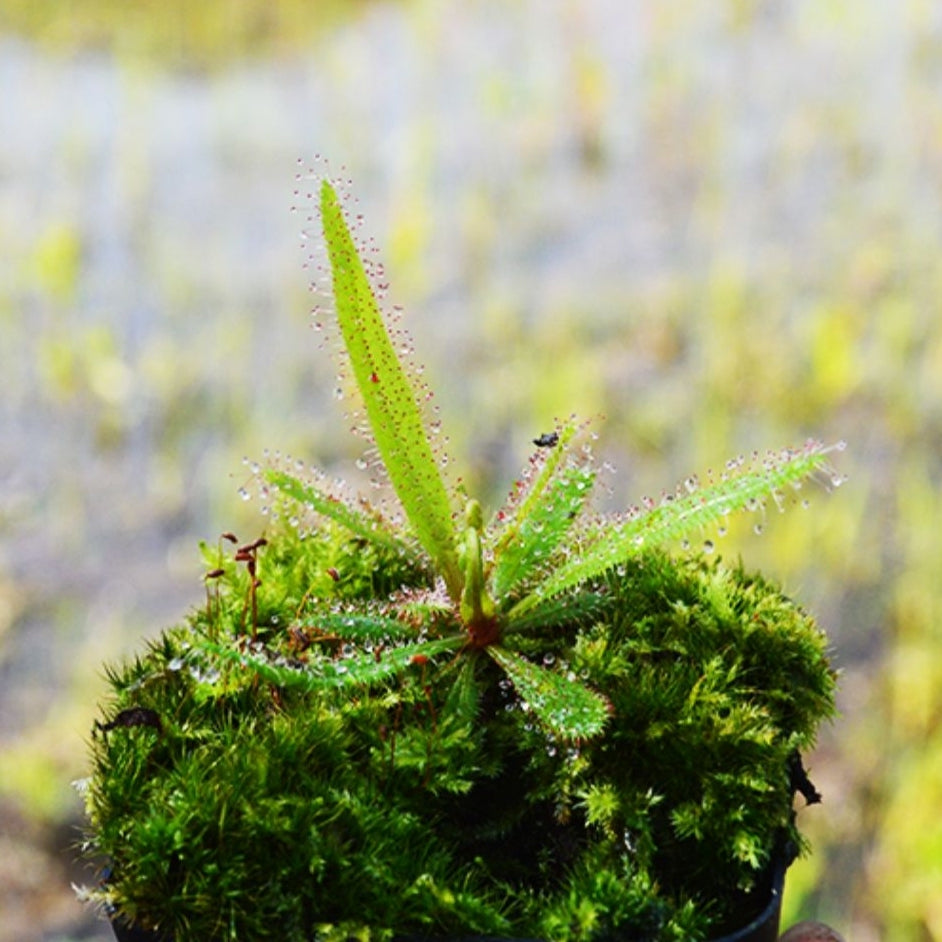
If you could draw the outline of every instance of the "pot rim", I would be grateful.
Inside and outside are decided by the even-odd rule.
[[[776,922],[776,930],[772,938],[777,938],[777,926],[782,899],[786,872],[790,862],[786,856],[780,854],[775,861],[772,873],[772,881],[769,900],[765,907],[746,925],[728,934],[714,938],[709,942],[747,942],[761,927]]]

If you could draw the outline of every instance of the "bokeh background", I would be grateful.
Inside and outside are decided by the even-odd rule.
[[[0,5],[0,942],[109,939],[109,930],[76,902],[69,883],[95,880],[73,860],[82,808],[69,782],[81,778],[105,662],[132,651],[203,598],[197,541],[229,528],[250,538],[265,528],[258,506],[237,496],[251,461],[276,448],[348,473],[364,448],[332,394],[336,372],[313,331],[299,235],[306,199],[294,196],[297,160],[322,155],[352,183],[439,405],[468,485],[498,501],[535,436],[562,414],[601,415],[599,451],[617,466],[606,501],[624,505],[744,451],[801,443],[808,436],[849,442],[837,461],[849,481],[834,493],[812,487],[810,507],[766,520],[761,537],[747,520],[720,542],[721,552],[772,572],[820,617],[842,672],[841,713],[809,761],[825,803],[801,813],[816,851],[791,871],[784,919],[825,918],[854,942],[942,939],[942,5],[930,0],[411,0],[398,2],[5,0]]]

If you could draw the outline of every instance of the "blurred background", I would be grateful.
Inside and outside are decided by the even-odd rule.
[[[134,651],[204,597],[197,541],[230,529],[251,539],[266,526],[256,503],[239,499],[250,461],[275,448],[348,474],[364,447],[334,396],[335,369],[314,331],[299,236],[308,202],[294,175],[318,153],[350,179],[422,362],[468,485],[495,503],[554,416],[603,414],[597,450],[617,467],[605,503],[622,507],[741,452],[802,443],[807,436],[849,442],[836,461],[849,482],[833,495],[813,486],[809,508],[768,519],[760,537],[747,520],[718,544],[723,554],[768,570],[820,617],[842,672],[841,713],[808,761],[825,803],[801,812],[815,852],[791,870],[784,920],[827,919],[853,942],[942,939],[942,5],[928,0],[334,0],[137,0],[2,0],[0,13],[0,942],[109,939],[109,929],[76,902],[70,885],[96,879],[74,861],[82,810],[70,782],[85,775],[85,746],[103,689],[102,664]]]

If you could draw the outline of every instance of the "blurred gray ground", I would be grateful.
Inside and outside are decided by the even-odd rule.
[[[350,179],[433,387],[456,455],[474,485],[498,500],[535,436],[559,414],[604,412],[603,453],[619,467],[611,502],[624,505],[740,448],[789,445],[809,434],[850,440],[857,464],[853,530],[818,540],[824,559],[798,558],[770,538],[741,545],[748,559],[786,577],[831,632],[848,675],[846,710],[867,702],[891,587],[875,567],[885,550],[867,540],[884,528],[902,441],[882,406],[918,379],[928,442],[939,440],[940,389],[914,372],[871,376],[871,386],[833,390],[826,371],[791,387],[781,361],[806,362],[814,345],[838,349],[869,329],[856,308],[845,317],[815,307],[832,278],[878,277],[888,243],[933,248],[939,239],[939,82],[942,25],[931,10],[902,16],[895,3],[750,3],[450,2],[372,5],[301,53],[203,71],[130,61],[107,50],[55,53],[10,35],[0,37],[0,856],[0,942],[108,937],[73,901],[69,887],[66,846],[81,813],[67,783],[83,774],[83,747],[102,688],[100,664],[134,649],[202,598],[197,542],[230,528],[250,536],[265,527],[257,506],[238,500],[245,456],[280,448],[346,473],[362,449],[332,395],[335,369],[308,324],[311,305],[298,237],[308,208],[295,161],[322,154]],[[899,349],[933,339],[932,314],[908,310]],[[736,332],[757,356],[724,361],[725,331]],[[766,284],[774,306],[766,308],[737,285]],[[849,917],[848,900],[830,898],[818,906]]]

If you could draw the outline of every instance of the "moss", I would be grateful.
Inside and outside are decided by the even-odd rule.
[[[245,575],[234,568],[206,607],[156,641],[142,657],[109,673],[114,693],[103,720],[135,707],[156,711],[161,726],[121,726],[95,735],[89,808],[94,846],[113,863],[109,897],[121,910],[151,926],[173,929],[177,938],[312,938],[319,925],[367,926],[375,933],[490,933],[559,939],[605,938],[607,932],[642,932],[652,938],[703,937],[707,926],[727,916],[718,900],[754,886],[783,834],[795,841],[788,756],[812,743],[819,719],[832,709],[833,683],[824,638],[806,615],[766,581],[718,561],[649,552],[593,587],[607,598],[599,618],[560,626],[545,653],[607,696],[613,714],[602,735],[584,743],[558,743],[537,723],[509,684],[491,683],[497,667],[479,656],[465,668],[482,683],[471,707],[451,710],[463,682],[452,655],[429,661],[353,697],[271,685],[237,662],[210,663],[199,642],[208,637],[250,644],[243,626]],[[292,633],[303,588],[326,564],[344,564],[348,579],[319,583],[327,592],[306,612],[332,614],[340,598],[377,583],[373,557],[346,555],[347,545],[327,527],[302,539],[288,527],[272,537],[260,558],[258,645],[272,658],[305,658]]]

